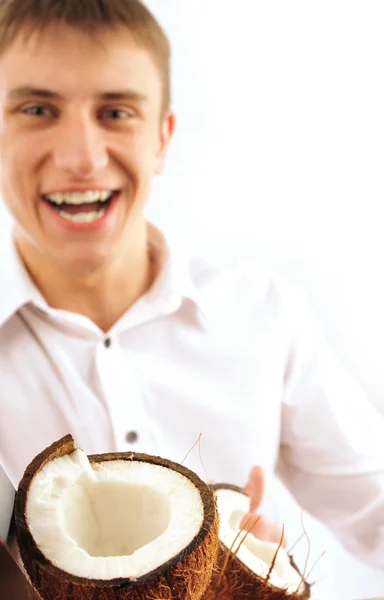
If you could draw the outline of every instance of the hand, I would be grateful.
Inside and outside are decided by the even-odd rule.
[[[250,510],[243,518],[239,526],[247,531],[249,531],[257,538],[263,541],[267,541],[271,542],[280,543],[282,534],[282,527],[274,523],[261,515],[258,515],[257,512],[261,504],[265,491],[265,473],[261,466],[254,466],[251,471],[245,489],[250,498]],[[284,535],[282,547],[286,549],[286,540]],[[259,518],[255,524],[256,517],[260,517]]]

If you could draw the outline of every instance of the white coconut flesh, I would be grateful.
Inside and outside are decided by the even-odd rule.
[[[288,555],[284,549],[280,547],[278,551],[279,544],[260,540],[248,533],[236,554],[237,558],[253,572],[257,575],[265,578],[268,574],[273,560],[277,552],[274,567],[269,577],[269,583],[290,593],[302,593],[304,589],[300,575],[292,566]],[[219,535],[220,539],[227,548],[231,547],[237,535],[241,530],[240,523],[245,514],[249,513],[250,499],[245,494],[229,489],[222,489],[215,490],[220,521]],[[246,532],[242,531],[231,550],[236,551]]]
[[[26,518],[30,531],[39,550],[56,567],[75,576],[101,580],[120,578],[136,579],[152,571],[174,557],[186,547],[199,532],[204,518],[204,510],[199,491],[189,479],[178,472],[159,465],[144,462],[119,460],[90,463],[85,453],[78,449],[71,453],[48,462],[33,478],[27,497]]]

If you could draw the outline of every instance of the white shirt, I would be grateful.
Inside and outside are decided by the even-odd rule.
[[[0,465],[15,488],[29,462],[43,449],[69,432],[85,452],[141,451],[181,462],[202,433],[200,450],[196,446],[183,463],[206,480],[244,485],[252,465],[263,465],[267,476],[267,491],[264,507],[266,514],[271,501],[273,475],[276,470],[301,505],[329,525],[348,548],[374,566],[384,567],[384,422],[331,351],[318,324],[302,294],[282,280],[264,275],[258,268],[248,265],[220,270],[198,258],[189,257],[167,243],[158,230],[149,227],[151,251],[159,262],[159,274],[152,289],[128,310],[106,335],[85,316],[50,308],[31,281],[12,245],[0,265],[1,300],[0,305]]]

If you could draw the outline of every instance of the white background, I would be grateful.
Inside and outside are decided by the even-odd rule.
[[[383,219],[384,109],[384,6],[382,1],[344,1],[173,0],[147,0],[172,40],[174,55],[174,105],[178,114],[178,130],[169,158],[167,171],[156,184],[147,215],[160,226],[206,253],[221,259],[263,260],[304,286],[326,329],[330,342],[384,414],[384,336]],[[327,551],[310,578],[318,580],[317,589],[323,599],[354,599],[384,594],[384,577],[347,556],[326,531],[306,515],[305,524],[311,539],[310,567],[323,550]],[[282,490],[281,495],[282,510],[295,537],[301,534],[300,511]],[[0,212],[0,239],[4,240],[10,228],[4,212]],[[298,559],[306,559],[306,541],[298,545]]]

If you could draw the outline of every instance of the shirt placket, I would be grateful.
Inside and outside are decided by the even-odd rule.
[[[147,417],[143,401],[143,395],[138,383],[128,351],[123,349],[119,344],[117,337],[109,337],[99,343],[96,353],[96,367],[100,382],[102,394],[110,416],[115,442],[115,451],[134,451],[150,453],[154,453],[154,444],[153,433],[150,428],[150,421]]]

